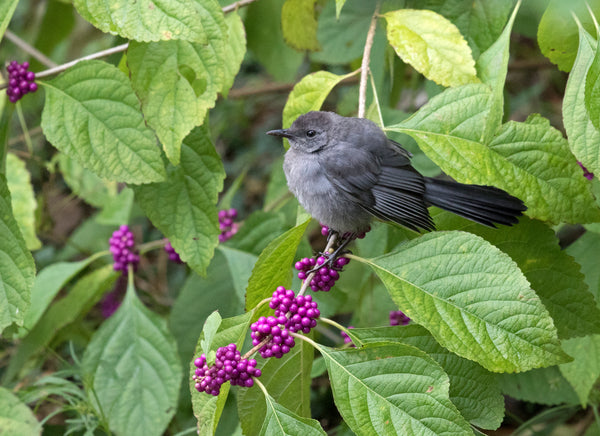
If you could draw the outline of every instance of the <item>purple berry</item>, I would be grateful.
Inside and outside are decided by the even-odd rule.
[[[407,325],[410,323],[411,319],[401,311],[399,310],[397,311],[390,311],[389,315],[390,325],[393,326],[404,325],[402,326]]]
[[[134,269],[137,268],[137,264],[139,263],[139,256],[131,249],[135,246],[134,236],[127,225],[122,225],[119,229],[114,232],[109,240],[110,248],[114,260],[113,267],[115,271],[122,271],[123,274],[127,274],[129,264],[133,265]]]
[[[8,86],[6,92],[11,102],[14,103],[24,96],[25,94],[34,92],[38,89],[37,84],[34,83],[35,77],[35,73],[28,71],[29,63],[25,61],[23,64],[19,64],[15,61],[11,61],[7,68],[9,74],[8,79]]]
[[[170,242],[167,242],[164,247],[164,248],[168,255],[169,259],[170,260],[174,262],[179,264],[183,263],[183,262],[172,246]]]
[[[237,210],[232,208],[227,210],[221,210],[218,212],[219,228],[221,232],[219,236],[219,242],[224,242],[228,240],[238,232],[239,224],[234,222],[238,215]]]
[[[355,347],[355,345],[351,343],[353,342],[345,331],[340,331],[340,335],[343,337],[345,345],[346,344],[352,344],[351,347]],[[348,326],[348,329],[352,329],[355,327],[351,326]]]

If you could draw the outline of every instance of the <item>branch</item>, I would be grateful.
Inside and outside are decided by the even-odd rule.
[[[15,34],[9,30],[6,30],[5,34],[6,38],[15,44],[19,48],[23,51],[27,53],[34,58],[39,62],[47,67],[53,68],[58,65],[38,50],[23,40]]]
[[[361,66],[361,70],[359,92],[358,115],[359,118],[364,118],[365,114],[366,100],[367,78],[369,71],[370,55],[376,28],[377,19],[379,11],[380,3],[378,2],[372,17],[365,44]]]

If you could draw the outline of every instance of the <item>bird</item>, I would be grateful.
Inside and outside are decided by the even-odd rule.
[[[396,142],[388,138],[380,127],[368,119],[342,116],[333,112],[311,111],[298,117],[288,129],[271,130],[266,134],[289,139],[290,146],[285,154],[283,167],[289,189],[310,215],[340,235],[355,235],[367,231],[373,218],[398,224],[418,232],[435,230],[435,226],[427,207],[435,206],[486,226],[495,228],[497,224],[510,226],[518,222],[518,218],[527,208],[521,200],[496,187],[483,185],[463,184],[455,181],[422,176],[411,164],[412,154]]]

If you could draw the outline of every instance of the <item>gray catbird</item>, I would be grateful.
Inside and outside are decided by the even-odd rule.
[[[288,138],[291,146],[285,155],[284,168],[289,188],[301,204],[312,216],[331,229],[341,234],[362,232],[368,229],[373,216],[386,221],[392,221],[417,231],[421,229],[434,230],[434,225],[427,208],[433,205],[492,228],[496,224],[513,225],[526,208],[522,201],[495,187],[461,184],[457,182],[424,177],[410,165],[411,154],[395,142],[387,138],[382,130],[374,123],[366,119],[344,117],[331,112],[312,111],[297,118],[289,129],[270,131],[266,134]]]

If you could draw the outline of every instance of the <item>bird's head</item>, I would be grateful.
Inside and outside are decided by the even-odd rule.
[[[332,112],[312,111],[298,117],[288,129],[273,130],[266,133],[270,135],[283,137],[288,139],[292,148],[298,151],[309,153],[315,153],[323,149],[329,142],[329,137],[334,129],[336,117],[343,118]]]

